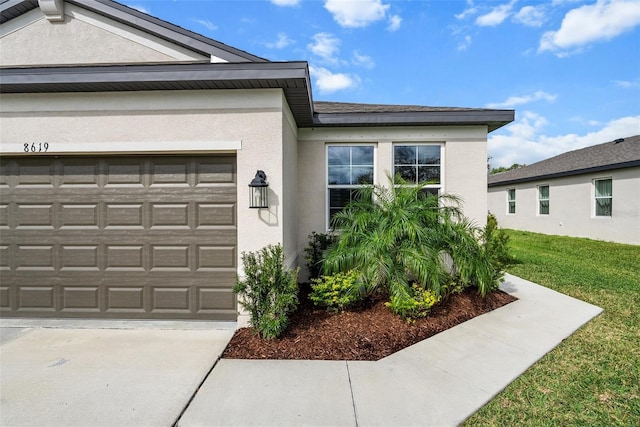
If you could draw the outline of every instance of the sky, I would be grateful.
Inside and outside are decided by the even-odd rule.
[[[488,147],[491,167],[530,164],[568,151],[625,137],[640,134],[640,0],[412,0],[118,0],[131,7],[231,46],[272,61],[307,61],[310,69],[313,99],[319,101],[508,109],[516,110],[514,122],[489,134]]]

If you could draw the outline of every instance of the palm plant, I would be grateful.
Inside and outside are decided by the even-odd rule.
[[[480,231],[462,216],[459,199],[451,195],[437,195],[425,194],[420,186],[397,185],[389,178],[390,185],[386,187],[378,185],[363,187],[354,201],[333,218],[332,226],[339,231],[338,241],[328,250],[324,266],[325,274],[334,274],[341,271],[356,270],[361,274],[356,291],[363,297],[382,289],[388,290],[390,296],[398,298],[410,298],[412,294],[411,284],[415,283],[430,290],[437,296],[447,293],[445,285],[451,282],[453,276],[465,286],[476,285],[482,295],[497,287],[497,277],[489,259],[475,237]]]

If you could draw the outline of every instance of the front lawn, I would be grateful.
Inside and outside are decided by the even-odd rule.
[[[518,262],[509,268],[507,272],[603,308],[603,314],[592,320],[542,359],[495,398],[465,422],[463,426],[548,425],[583,426],[640,425],[640,246],[625,245],[584,239],[554,236],[508,230],[512,252]]]

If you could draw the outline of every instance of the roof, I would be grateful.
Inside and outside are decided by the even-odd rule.
[[[69,3],[86,9],[199,53],[219,57],[229,61],[225,63],[183,63],[51,66],[0,68],[0,93],[33,93],[215,89],[282,89],[297,124],[300,128],[325,127],[477,125],[487,126],[489,132],[514,121],[514,110],[500,110],[465,108],[318,102],[313,102],[308,64],[304,61],[273,62],[234,48],[110,0],[64,0]],[[0,5],[0,24],[13,19],[38,7],[38,0],[1,0]]]
[[[616,169],[640,166],[640,135],[636,135],[572,151],[520,168],[488,176],[488,186],[490,187],[562,177]]]
[[[63,0],[67,3],[72,4],[150,34],[197,53],[208,56],[214,56],[230,62],[268,62],[267,60],[196,33],[111,0]],[[1,0],[0,5],[0,25],[38,7],[38,0]]]

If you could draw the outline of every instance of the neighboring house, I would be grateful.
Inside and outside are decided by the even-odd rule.
[[[386,173],[396,170],[406,178],[429,178],[428,191],[454,193],[464,200],[464,213],[482,226],[486,219],[486,158],[488,133],[514,120],[514,110],[427,107],[313,102],[307,62],[272,62],[189,31],[109,0],[4,0],[0,5],[0,79],[1,103],[0,240],[1,308],[3,316],[153,319],[237,319],[236,299],[231,289],[242,270],[241,254],[272,244],[283,244],[288,266],[301,265],[310,232],[327,232],[330,215],[342,209],[359,183],[387,183]],[[267,173],[268,207],[250,210],[250,184],[259,169]]]
[[[517,169],[489,176],[488,185],[488,204],[490,212],[496,216],[501,227],[555,235],[564,235],[633,244],[640,244],[640,134],[573,151]]]

